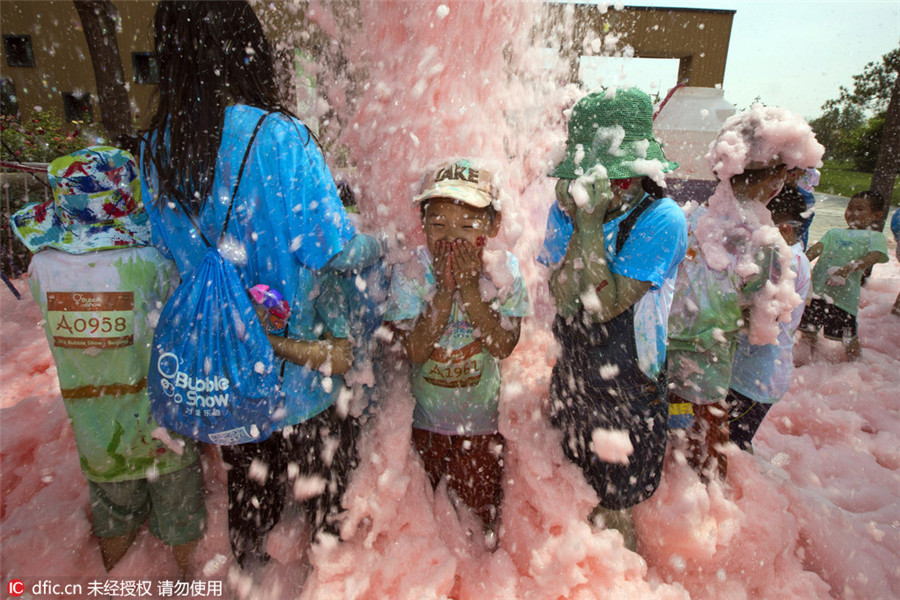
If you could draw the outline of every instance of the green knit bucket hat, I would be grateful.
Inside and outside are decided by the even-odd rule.
[[[573,108],[569,121],[566,157],[552,172],[551,176],[566,179],[576,179],[598,163],[604,166],[610,179],[622,179],[647,176],[659,171],[666,173],[677,169],[677,163],[667,160],[658,141],[653,137],[653,106],[649,96],[637,88],[602,90],[586,95]]]

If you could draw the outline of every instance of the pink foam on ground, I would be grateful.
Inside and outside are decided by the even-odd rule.
[[[773,408],[757,437],[755,457],[732,448],[728,483],[703,486],[675,453],[669,455],[662,485],[654,497],[635,510],[640,555],[625,550],[619,533],[591,527],[586,520],[596,498],[579,471],[562,456],[558,435],[541,414],[553,355],[552,341],[540,317],[527,322],[519,348],[505,364],[501,428],[508,441],[501,543],[496,553],[487,552],[474,517],[464,509],[456,510],[443,486],[433,492],[409,443],[412,401],[405,390],[403,369],[390,374],[391,394],[362,436],[361,465],[347,494],[346,542],[306,546],[306,525],[298,509],[290,509],[268,540],[273,562],[257,573],[245,574],[236,569],[227,544],[223,466],[214,448],[203,454],[210,524],[193,563],[204,579],[222,581],[230,598],[430,598],[584,598],[605,597],[613,590],[624,597],[673,598],[884,598],[900,594],[898,522],[900,518],[900,419],[896,402],[900,373],[895,341],[900,338],[900,320],[888,312],[900,285],[896,260],[878,267],[863,294],[859,323],[864,355],[860,363],[830,362],[843,356],[825,345],[822,360],[798,368],[787,397]],[[90,533],[89,501],[58,391],[34,393],[56,384],[46,365],[49,357],[34,302],[1,293],[5,408],[0,412],[2,473],[2,578],[70,580],[174,580],[178,570],[166,548],[143,529],[135,546],[111,574],[104,574],[96,539]]]
[[[613,591],[623,597],[672,598],[885,598],[900,594],[900,539],[895,528],[900,519],[900,416],[896,402],[900,371],[896,342],[900,337],[900,319],[888,312],[900,286],[900,265],[878,265],[862,296],[859,324],[864,353],[861,363],[842,363],[842,349],[824,344],[822,359],[796,369],[791,390],[771,411],[757,436],[755,457],[731,448],[728,482],[704,487],[678,456],[670,451],[660,491],[635,510],[640,555],[627,551],[618,532],[594,528],[585,519],[597,498],[578,470],[562,456],[558,434],[541,414],[554,350],[543,314],[527,321],[519,348],[504,364],[501,429],[508,441],[500,547],[494,554],[486,550],[475,518],[463,508],[456,510],[444,486],[433,492],[409,443],[412,408],[402,367],[392,374],[378,418],[366,425],[361,443],[362,464],[350,485],[343,544],[328,540],[309,549],[303,515],[292,507],[270,536],[268,548],[275,560],[259,572],[246,574],[235,567],[227,542],[223,465],[214,447],[203,453],[210,525],[193,561],[202,579],[222,581],[228,598],[440,598],[601,598]],[[178,571],[167,549],[143,529],[134,547],[111,574],[104,573],[96,539],[91,535],[89,502],[34,302],[1,293],[5,409],[0,410],[2,461],[2,577],[36,581],[173,580]]]

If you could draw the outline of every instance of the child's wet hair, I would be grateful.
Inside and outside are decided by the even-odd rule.
[[[867,201],[867,203],[871,212],[878,213],[882,212],[884,208],[884,198],[879,192],[872,190],[866,190],[853,195],[851,199],[859,198]]]
[[[773,199],[767,204],[767,208],[772,216],[773,220],[776,224],[786,221],[803,221],[803,213],[807,211],[805,202],[800,194],[792,191],[785,190]]]

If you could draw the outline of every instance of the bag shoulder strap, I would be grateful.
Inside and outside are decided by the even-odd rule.
[[[238,174],[231,195],[231,199],[224,223],[219,238],[220,242],[224,235],[230,221],[233,206],[242,178],[248,157],[256,137],[266,117],[274,111],[268,111],[263,114],[258,121],[253,131],[244,154]]]
[[[221,233],[220,232],[219,241],[223,237],[230,220],[234,202],[243,174],[248,157],[256,137],[266,117],[275,111],[266,111],[259,119],[252,133],[243,157],[235,183],[232,190],[231,199]],[[199,223],[196,217],[190,209],[181,193],[174,193],[174,199],[188,218],[204,243],[209,248],[213,248],[211,244],[201,228]],[[162,172],[155,158],[149,148],[149,140],[145,138],[147,145],[145,152],[149,157],[155,169],[158,177],[162,177]]]
[[[620,222],[618,230],[615,249],[617,254],[621,251],[639,217],[656,202],[657,198],[647,193],[638,205]]]

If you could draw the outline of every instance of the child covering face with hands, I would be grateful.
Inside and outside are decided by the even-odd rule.
[[[501,220],[497,191],[490,172],[463,158],[443,164],[429,175],[414,202],[420,203],[426,245],[416,249],[412,260],[394,273],[386,319],[395,323],[406,355],[412,364],[411,389],[416,400],[412,437],[433,487],[446,477],[449,488],[480,517],[492,545],[495,539],[493,533],[500,509],[503,438],[498,431],[498,407],[500,384],[499,360],[508,356],[518,341],[521,319],[529,309],[527,295],[516,257],[506,251],[486,251],[485,242],[498,234]]]

